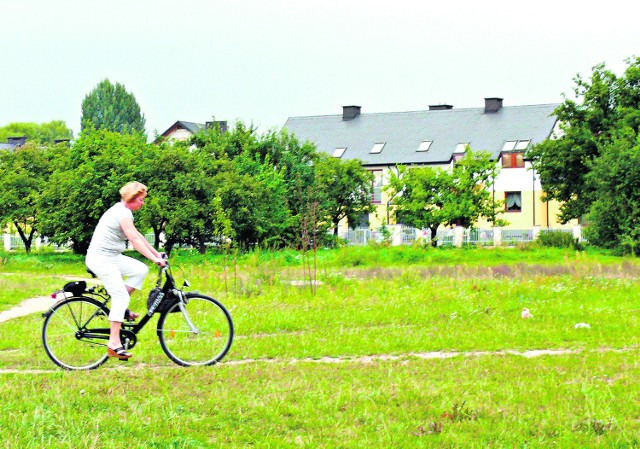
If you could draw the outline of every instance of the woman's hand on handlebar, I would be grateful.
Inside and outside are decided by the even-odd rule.
[[[167,263],[167,259],[166,254],[162,253],[161,256],[162,257],[155,257],[152,260],[155,264],[161,267],[164,267]]]

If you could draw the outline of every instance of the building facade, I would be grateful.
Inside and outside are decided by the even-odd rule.
[[[318,150],[342,159],[359,159],[374,175],[372,202],[376,205],[376,211],[368,217],[369,226],[374,230],[384,223],[392,223],[391,200],[383,191],[391,171],[397,171],[398,165],[413,167],[426,166],[448,168],[470,148],[474,151],[487,151],[501,168],[499,176],[490,188],[495,199],[505,201],[504,219],[509,222],[508,229],[554,229],[574,227],[577,223],[561,224],[558,219],[559,203],[542,201],[544,193],[539,177],[524,156],[527,149],[557,135],[559,130],[554,111],[558,104],[549,104],[518,106],[503,106],[503,98],[485,98],[484,107],[455,109],[450,105],[433,105],[422,111],[361,114],[361,106],[343,106],[343,114],[318,116],[290,117],[284,126],[302,141],[308,140],[316,144]],[[478,228],[489,227],[489,223],[478,223]],[[362,225],[367,221],[363,216]]]

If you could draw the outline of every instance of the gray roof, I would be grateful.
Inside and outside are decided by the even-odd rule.
[[[524,106],[505,106],[494,112],[485,112],[485,107],[405,112],[375,113],[364,113],[344,122],[342,114],[322,116],[292,117],[283,125],[301,141],[309,140],[317,145],[318,150],[332,154],[336,148],[347,148],[341,159],[361,159],[365,165],[430,164],[446,163],[450,161],[459,143],[468,143],[473,151],[483,150],[489,151],[494,159],[498,158],[505,142],[512,140],[531,140],[531,144],[542,142],[550,137],[557,120],[552,114],[558,104],[545,104]],[[422,141],[433,141],[427,152],[416,151]],[[376,155],[370,152],[375,143],[385,143],[383,150]]]
[[[181,124],[183,127],[192,133],[196,133],[198,131],[202,130],[205,126],[206,125],[192,122],[182,121],[178,121],[177,123]]]
[[[178,120],[160,135],[165,136],[175,129],[184,129],[188,130],[192,135],[199,131],[205,127],[206,125],[193,122],[189,122],[180,120]]]

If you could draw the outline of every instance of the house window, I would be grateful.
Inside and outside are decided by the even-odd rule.
[[[368,228],[370,223],[369,216],[369,214],[361,214],[358,219],[357,224],[358,222],[357,227],[360,228]]]
[[[419,152],[424,152],[428,151],[432,143],[432,141],[422,141],[417,150]]]
[[[501,157],[502,159],[502,168],[520,168],[524,167],[524,152],[511,152],[509,153],[502,153]]]
[[[454,163],[459,161],[459,160],[463,158],[466,152],[469,147],[469,143],[458,143],[456,147],[455,151],[452,156],[452,159]]]
[[[521,192],[505,192],[505,210],[508,212],[521,212],[522,208],[522,199]]]
[[[379,204],[382,202],[382,170],[373,170],[374,179],[372,183],[372,203]]]
[[[371,154],[377,154],[381,152],[385,145],[385,143],[376,143],[372,148],[370,151]]]
[[[524,152],[528,147],[530,143],[530,140],[509,140],[504,143],[501,156],[502,158],[502,168],[520,168],[524,167]]]
[[[333,157],[340,158],[341,158],[344,153],[346,150],[346,148],[336,148],[333,153]]]

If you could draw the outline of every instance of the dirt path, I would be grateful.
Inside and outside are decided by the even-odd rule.
[[[444,352],[439,351],[418,353],[410,353],[394,355],[378,355],[355,357],[325,357],[318,359],[309,358],[299,359],[270,358],[258,359],[249,359],[224,361],[219,364],[232,366],[259,363],[282,364],[305,363],[322,363],[326,364],[343,363],[370,364],[379,361],[386,361],[390,360],[399,361],[403,364],[409,363],[411,359],[446,359],[460,357],[492,357],[510,355],[521,356],[527,358],[533,358],[543,356],[553,356],[574,355],[597,352],[624,352],[638,349],[636,348],[599,348],[587,350],[557,349],[546,349],[519,351],[512,350],[490,351]],[[105,366],[98,369],[117,370],[132,369],[136,370],[147,369],[184,369],[169,363],[165,365],[151,365],[143,362],[130,366],[117,365]],[[61,372],[61,369],[0,369],[0,374],[48,374]]]

